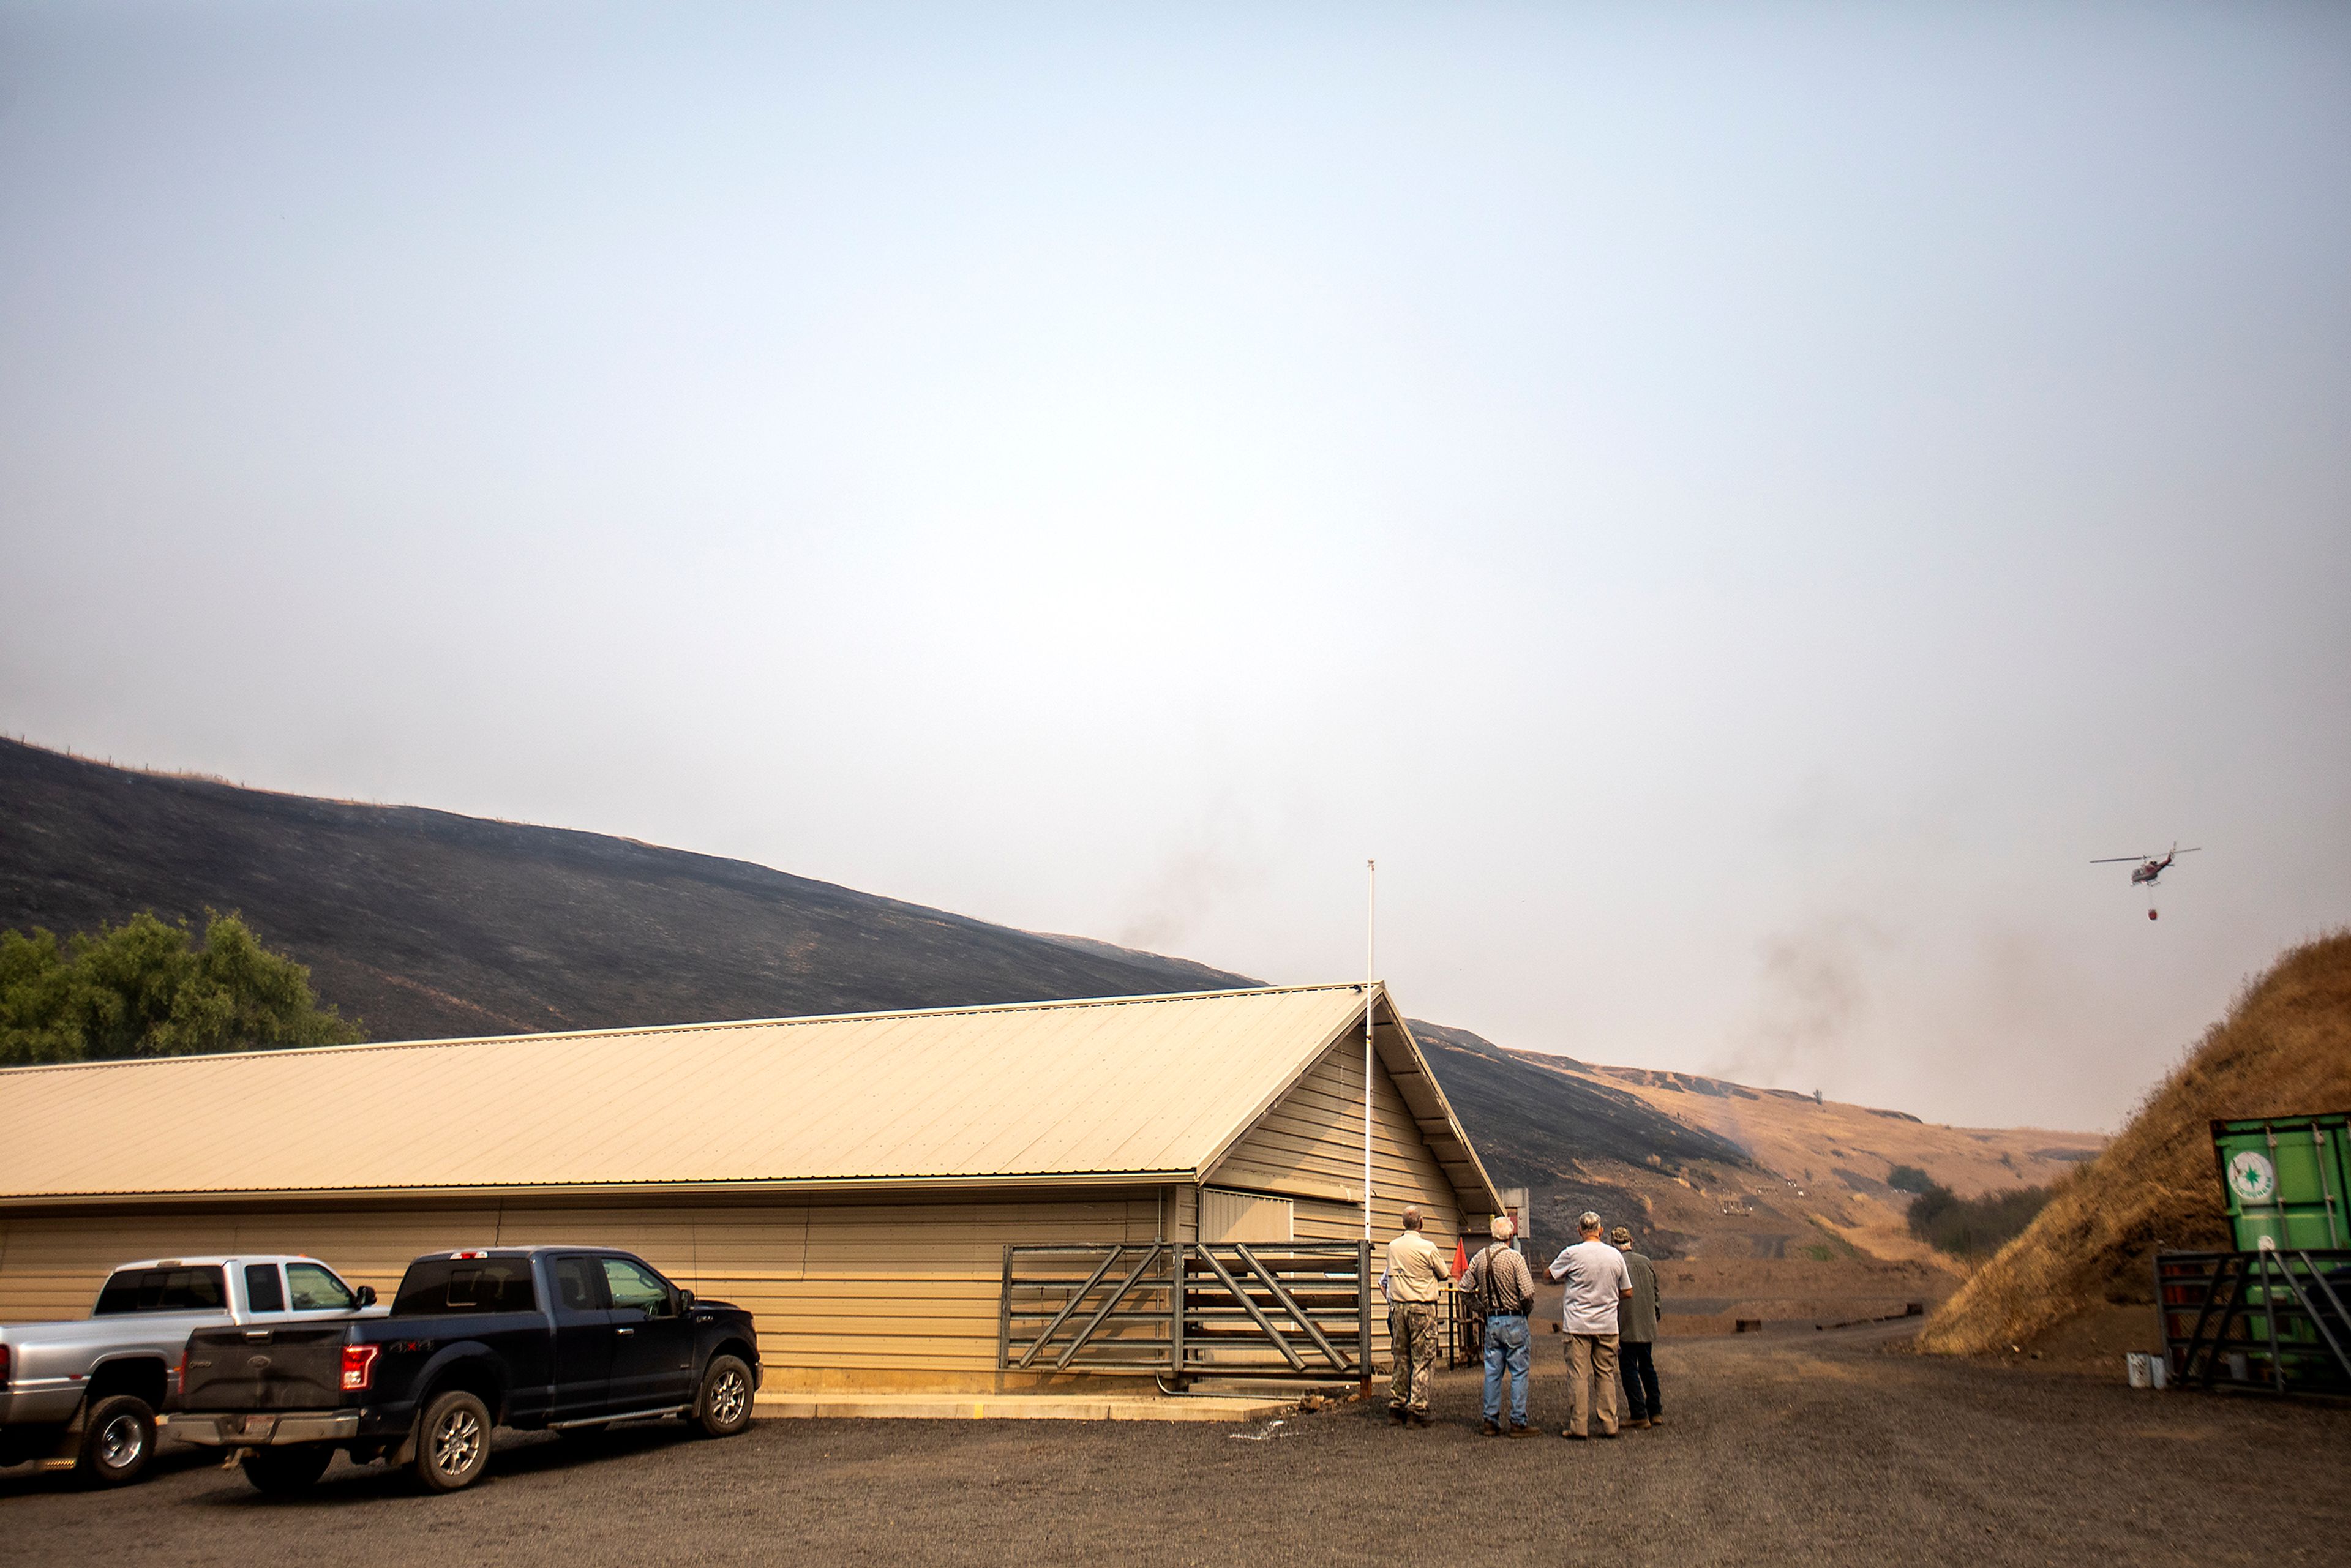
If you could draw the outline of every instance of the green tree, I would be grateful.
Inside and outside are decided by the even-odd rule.
[[[2026,1228],[2053,1195],[2053,1188],[2030,1186],[1992,1192],[1976,1198],[1961,1198],[1942,1185],[1931,1183],[1911,1203],[1907,1218],[1910,1233],[1942,1251],[1965,1257],[1986,1256],[1995,1252]]]
[[[353,1042],[362,1036],[359,1024],[317,1004],[307,967],[266,947],[238,916],[209,912],[201,946],[185,923],[167,924],[142,911],[121,925],[76,936],[63,945],[47,930],[0,933],[0,1066]]]

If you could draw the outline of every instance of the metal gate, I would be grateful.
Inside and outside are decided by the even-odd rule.
[[[2254,1252],[2165,1252],[2156,1259],[2157,1290],[2170,1378],[2179,1385],[2224,1384],[2288,1392],[2351,1392],[2351,1249],[2305,1250],[2265,1248]]]
[[[1370,1243],[1201,1243],[1155,1242],[1005,1248],[999,1314],[999,1369],[1158,1375],[1180,1385],[1193,1377],[1277,1376],[1369,1381],[1372,1352]]]

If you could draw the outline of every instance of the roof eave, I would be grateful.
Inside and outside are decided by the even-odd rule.
[[[0,1195],[0,1210],[122,1206],[284,1203],[301,1204],[360,1200],[412,1201],[418,1199],[475,1200],[519,1197],[586,1197],[820,1194],[962,1190],[985,1191],[1151,1186],[1191,1183],[1196,1177],[1191,1170],[789,1178],[608,1183],[477,1185],[452,1186],[393,1186]]]

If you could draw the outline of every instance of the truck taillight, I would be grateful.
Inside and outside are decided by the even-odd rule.
[[[190,1351],[188,1345],[183,1343],[182,1355],[175,1370],[171,1394],[183,1394],[186,1391],[190,1360]]]
[[[373,1366],[381,1347],[371,1344],[344,1345],[341,1355],[340,1386],[343,1391],[365,1391],[371,1385]]]
[[[0,1343],[0,1388],[5,1388],[9,1382],[12,1358],[11,1347],[5,1343]]]

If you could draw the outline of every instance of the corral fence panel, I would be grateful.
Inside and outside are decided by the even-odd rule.
[[[1179,1386],[1190,1378],[1264,1376],[1367,1382],[1371,1375],[1373,1316],[1370,1243],[1230,1242],[1155,1242],[1005,1248],[999,1316],[1000,1370],[1156,1375]]]
[[[2305,1249],[2267,1247],[2252,1251],[2158,1253],[2154,1267],[2170,1382],[2177,1386],[2237,1386],[2279,1393],[2351,1393],[2351,1249]]]

